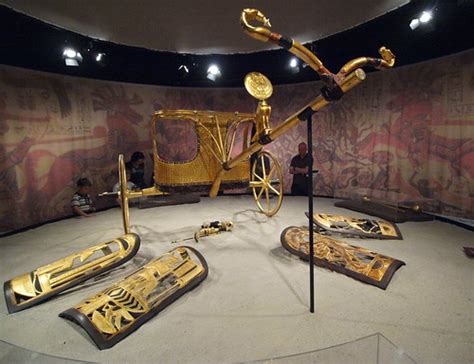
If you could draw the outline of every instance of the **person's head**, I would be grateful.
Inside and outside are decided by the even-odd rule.
[[[79,193],[84,194],[88,194],[92,185],[92,184],[88,178],[80,178],[77,182],[77,189]]]
[[[143,153],[139,151],[137,151],[132,154],[131,159],[132,164],[136,167],[137,167],[145,162],[144,161],[145,158]]]
[[[298,145],[298,152],[301,157],[304,157],[307,153],[307,144],[303,142]]]

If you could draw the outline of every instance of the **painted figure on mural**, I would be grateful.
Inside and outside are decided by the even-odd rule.
[[[437,211],[444,210],[452,213],[459,209],[464,210],[473,198],[469,189],[473,176],[468,167],[474,163],[474,142],[471,133],[473,121],[467,118],[463,120],[449,116],[442,100],[438,100],[431,94],[424,93],[414,94],[408,92],[397,96],[391,99],[387,107],[391,112],[396,112],[398,116],[391,126],[391,133],[395,139],[394,144],[400,146],[399,158],[403,156],[410,166],[406,171],[410,170],[411,174],[402,179],[415,191],[411,194],[422,199],[433,200],[430,210]],[[402,189],[406,191],[408,186]]]
[[[18,180],[17,168],[23,161],[29,150],[34,143],[33,139],[26,137],[12,150],[6,153],[5,147],[0,144],[0,199],[1,203],[0,212],[1,219],[0,226],[0,231],[7,230],[11,224],[14,224],[22,215],[22,211],[16,207],[22,194],[21,190],[25,185],[24,181]]]
[[[18,173],[18,169],[22,164],[29,151],[34,144],[35,139],[25,136],[16,143],[8,143],[6,136],[10,130],[8,120],[11,115],[7,111],[7,93],[0,93],[0,187],[0,231],[5,231],[9,230],[10,226],[20,219],[22,214],[17,205],[19,201],[23,196],[25,184],[21,173]]]
[[[115,87],[110,85],[106,85],[95,89],[91,94],[92,98],[93,111],[106,111],[106,124],[108,136],[107,149],[116,152],[130,152],[141,147],[140,142],[141,140],[134,126],[138,125],[143,121],[143,117],[131,107],[144,103],[139,95],[135,93],[129,97],[123,86]],[[115,161],[116,155],[109,158]]]
[[[143,124],[143,117],[132,109],[132,105],[139,105],[143,101],[135,94],[128,96],[122,87],[117,90],[113,87],[99,87],[93,94],[94,110],[85,102],[83,91],[54,77],[13,76],[2,72],[0,80],[5,86],[0,102],[1,146],[0,179],[9,189],[2,189],[1,195],[2,206],[10,205],[6,201],[13,199],[18,210],[24,212],[16,219],[9,219],[15,212],[2,212],[2,225],[19,227],[50,219],[70,213],[70,195],[74,192],[75,182],[84,171],[94,171],[94,193],[109,190],[113,186],[114,178],[111,171],[116,169],[117,157],[127,146],[127,141],[133,139],[130,148],[143,146],[146,150],[150,144],[147,132],[137,135],[133,126]],[[93,112],[101,110],[107,111],[104,124],[99,122]],[[70,93],[83,95],[71,102]],[[25,209],[26,206],[35,206],[35,209]],[[9,100],[4,99],[11,96]]]

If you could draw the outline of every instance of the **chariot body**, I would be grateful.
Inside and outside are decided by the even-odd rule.
[[[186,192],[210,192],[217,178],[221,178],[218,190],[248,188],[252,190],[258,210],[270,217],[277,213],[281,206],[283,197],[283,177],[281,168],[275,156],[262,148],[230,167],[226,167],[236,154],[246,151],[252,143],[257,143],[257,136],[270,132],[269,119],[271,108],[266,101],[272,94],[272,83],[262,74],[253,71],[245,77],[244,83],[248,92],[259,101],[255,113],[226,112],[187,110],[162,110],[155,112],[151,120],[151,132],[153,140],[154,186],[140,191],[133,191],[121,188],[127,185],[123,155],[119,156],[119,172],[120,192],[125,231],[130,231],[128,207],[128,199],[137,197]],[[176,159],[170,158],[167,152],[171,149],[178,151],[185,140],[189,142],[184,148],[185,152]],[[228,168],[224,175],[220,177],[222,168]]]
[[[119,156],[119,168],[120,196],[125,234],[130,232],[129,211],[128,199],[186,191],[208,191],[210,197],[216,197],[223,188],[250,187],[259,210],[268,216],[273,216],[281,207],[283,195],[283,178],[281,168],[277,159],[263,147],[270,143],[303,120],[331,102],[338,100],[347,92],[365,79],[365,73],[361,67],[369,66],[380,69],[393,67],[395,58],[391,51],[383,47],[379,49],[381,58],[359,57],[348,62],[335,74],[329,71],[314,53],[294,39],[270,31],[270,21],[257,9],[244,9],[241,14],[240,22],[244,32],[259,41],[271,42],[289,51],[317,72],[324,85],[319,96],[274,128],[270,124],[271,107],[267,102],[273,91],[272,85],[266,76],[257,72],[249,73],[244,80],[245,89],[259,101],[255,113],[225,112],[189,110],[161,110],[152,115],[151,126],[153,138],[154,186],[138,191],[128,191],[123,154]],[[163,145],[168,143],[165,130],[174,126],[185,130],[185,125],[195,133],[196,145],[193,156],[175,161],[166,158],[166,149]],[[259,22],[264,26],[253,26],[251,22]],[[171,140],[174,133],[169,133]]]

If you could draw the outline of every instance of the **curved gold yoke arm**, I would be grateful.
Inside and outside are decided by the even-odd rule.
[[[263,13],[256,9],[247,8],[242,11],[240,21],[242,27],[245,33],[255,39],[265,42],[271,42],[281,47],[285,48],[290,52],[303,61],[316,71],[320,76],[324,77],[325,74],[330,74],[330,71],[325,68],[323,64],[316,55],[297,41],[277,33],[272,32],[267,28],[271,27],[270,21]],[[249,23],[252,21],[263,23],[263,26],[254,26]]]
[[[371,66],[378,69],[394,67],[395,62],[395,57],[389,49],[382,47],[378,50],[382,58],[360,57],[350,61],[343,66],[337,75],[333,75],[323,64],[322,62],[313,52],[297,41],[289,37],[270,31],[271,24],[269,19],[260,10],[247,8],[242,11],[240,21],[242,27],[245,33],[255,39],[265,42],[271,42],[281,47],[285,48],[317,72],[321,78],[326,84],[333,85],[333,78],[338,84],[341,79],[355,70],[367,66]],[[263,26],[254,26],[249,23],[253,21],[263,23]]]
[[[384,47],[379,48],[379,53],[382,58],[362,57],[357,58],[350,61],[345,64],[340,70],[337,76],[344,77],[355,69],[370,66],[377,69],[385,69],[392,68],[395,63],[395,57],[391,50]]]

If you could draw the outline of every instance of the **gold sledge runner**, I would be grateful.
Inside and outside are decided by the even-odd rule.
[[[138,250],[140,245],[140,237],[136,234],[130,233],[116,239],[101,243],[69,256],[38,268],[30,272],[18,276],[4,283],[4,293],[8,312],[12,313],[20,311],[42,302],[61,292],[120,265],[132,258]]]
[[[77,323],[87,332],[99,349],[106,349],[112,347],[185,293],[198,285],[207,277],[208,267],[204,257],[196,250],[190,247],[180,246],[147,264],[134,273],[92,297],[85,300],[76,306],[63,312],[59,316]]]
[[[402,239],[401,233],[396,225],[390,222],[382,220],[378,220],[359,218],[337,215],[316,213],[312,215],[314,223],[320,228],[330,232],[361,237],[381,239]],[[309,217],[309,215],[306,211],[306,216]]]
[[[405,264],[404,262],[363,248],[347,244],[329,237],[314,233],[314,264],[341,273],[365,283],[373,285],[383,289],[386,289],[393,275],[398,268]],[[298,256],[304,260],[309,260],[309,231],[307,227],[300,227],[290,226],[283,230],[281,234],[281,242],[284,248],[293,254]]]

